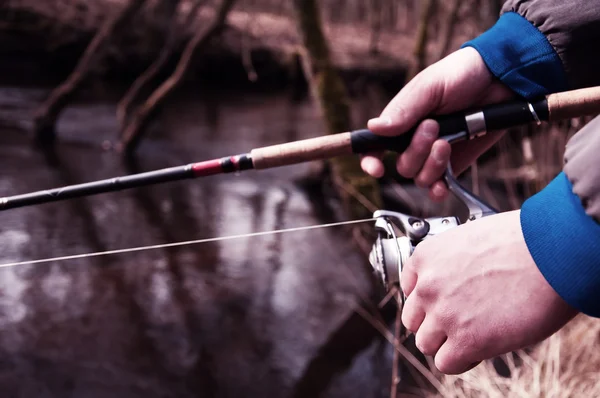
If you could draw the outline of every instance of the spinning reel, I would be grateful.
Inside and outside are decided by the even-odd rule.
[[[440,234],[461,224],[460,218],[453,216],[445,217],[420,218],[398,212],[383,210],[378,210],[373,213],[375,220],[375,228],[378,234],[369,256],[369,261],[378,277],[387,290],[399,285],[403,266],[411,255],[418,244],[429,237]],[[445,172],[445,180],[449,189],[460,201],[466,205],[469,211],[467,222],[498,213],[493,208],[461,185],[454,177],[450,165]]]

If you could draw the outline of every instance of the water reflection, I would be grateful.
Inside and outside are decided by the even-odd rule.
[[[40,265],[0,269],[0,388],[4,396],[37,397],[187,397],[386,396],[391,363],[391,348],[351,310],[358,298],[372,295],[372,282],[363,255],[355,249],[346,229],[336,228],[258,237]],[[69,109],[60,122],[61,143],[54,154],[45,155],[31,148],[27,132],[32,108],[44,97],[42,88],[0,88],[0,165],[0,196],[182,164],[201,159],[248,151],[253,147],[318,135],[323,128],[309,103],[292,103],[283,95],[208,95],[206,101],[195,96],[180,96],[158,116],[135,164],[122,161],[115,153],[100,151],[103,141],[115,139],[114,100],[83,103]],[[336,215],[293,181],[308,171],[308,164],[278,169],[178,182],[0,213],[0,263],[13,261],[318,224]]]

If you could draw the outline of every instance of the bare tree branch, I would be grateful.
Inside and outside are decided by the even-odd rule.
[[[328,134],[333,134],[343,131],[350,131],[352,122],[349,96],[344,82],[332,62],[328,41],[325,35],[320,11],[317,0],[293,0],[294,11],[299,33],[305,50],[301,52],[304,58],[303,67],[305,74],[323,117]],[[381,196],[376,180],[364,175],[357,160],[353,158],[332,159],[329,163],[332,167],[333,180],[343,181],[353,188],[354,193],[359,193],[376,207],[381,205]],[[344,206],[352,217],[363,217],[370,213],[365,207],[366,201],[360,202],[355,199],[359,196],[350,194],[347,190],[339,190]],[[335,186],[340,187],[339,183]]]
[[[433,373],[418,360],[407,348],[403,346],[401,341],[394,339],[393,334],[389,331],[384,323],[376,318],[368,311],[360,305],[357,305],[354,310],[360,315],[376,329],[381,333],[381,334],[394,348],[406,360],[439,392],[443,392],[443,386]]]
[[[176,4],[173,9],[174,13],[171,17],[169,32],[167,39],[158,57],[134,82],[117,105],[117,118],[121,129],[125,129],[127,124],[127,115],[132,104],[141,91],[165,66],[174,53],[179,33],[179,25],[177,22],[177,14],[176,12],[177,6],[183,0],[165,0],[168,1],[174,1]],[[189,26],[197,15],[197,12],[201,5],[206,2],[202,0],[197,0],[190,9],[182,26]]]
[[[151,94],[144,104],[139,107],[132,116],[131,121],[124,130],[121,139],[121,146],[127,154],[132,154],[141,140],[147,124],[151,115],[161,102],[179,85],[187,70],[194,54],[197,50],[206,46],[210,40],[221,32],[225,25],[225,21],[228,14],[236,0],[223,0],[220,5],[214,20],[208,26],[203,29],[199,29],[188,43],[173,74]]]
[[[369,15],[370,28],[370,33],[369,52],[372,54],[376,54],[378,51],[378,43],[382,28],[382,0],[370,0]]]
[[[146,0],[131,0],[121,11],[113,17],[106,20],[94,37],[73,71],[65,81],[55,89],[41,106],[35,113],[34,118],[34,128],[37,138],[40,142],[50,142],[54,140],[55,136],[55,124],[63,109],[66,107],[78,90],[89,77],[94,65],[102,60],[106,53],[106,44],[116,33],[122,29],[125,25],[141,7],[145,4]]]

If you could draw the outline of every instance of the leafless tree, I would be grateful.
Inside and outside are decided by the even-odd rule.
[[[163,70],[168,62],[173,56],[176,50],[178,38],[181,37],[179,30],[181,26],[189,26],[197,16],[197,11],[204,1],[199,0],[194,3],[190,9],[183,23],[179,25],[177,10],[183,0],[164,0],[167,6],[163,11],[163,16],[165,20],[169,21],[165,31],[168,31],[167,38],[156,60],[136,79],[120,101],[117,106],[117,118],[121,129],[125,129],[128,121],[127,116],[133,103],[139,95],[142,90]]]
[[[52,142],[55,137],[55,125],[61,113],[81,87],[89,78],[94,67],[105,57],[108,43],[114,35],[118,33],[130,20],[141,7],[145,4],[146,0],[130,0],[120,12],[107,19],[98,31],[86,49],[73,71],[64,82],[55,89],[35,113],[34,118],[34,130],[39,142]]]
[[[456,25],[458,21],[458,15],[461,4],[461,0],[451,0],[450,9],[446,21],[446,23],[441,35],[442,44],[441,44],[439,53],[437,58],[440,59],[444,57],[448,52],[454,38],[454,33]]]
[[[193,56],[196,52],[207,46],[211,39],[220,34],[224,27],[226,18],[236,0],[223,0],[218,9],[212,22],[208,25],[198,29],[186,46],[172,75],[167,79],[150,95],[148,99],[133,112],[131,119],[122,133],[120,147],[128,154],[133,154],[143,136],[145,129],[150,117],[160,104],[179,84],[187,71]]]
[[[409,78],[413,77],[425,68],[427,59],[427,49],[430,20],[433,15],[436,2],[436,0],[424,0],[420,15],[414,51],[414,63],[409,74]]]

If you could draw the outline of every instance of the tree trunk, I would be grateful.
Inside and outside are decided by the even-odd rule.
[[[212,38],[220,34],[225,25],[225,21],[228,14],[236,0],[223,0],[220,5],[216,13],[215,18],[208,26],[199,29],[185,47],[184,51],[173,74],[154,91],[150,96],[135,112],[132,116],[131,121],[124,130],[122,136],[120,145],[128,155],[132,155],[143,137],[143,134],[150,117],[164,99],[178,86],[185,74],[191,62],[193,56],[196,51],[206,46]]]
[[[452,0],[450,6],[450,11],[448,15],[447,22],[442,34],[442,44],[438,55],[438,59],[442,59],[449,52],[452,41],[454,34],[454,30],[456,26],[458,19],[458,14],[461,4],[461,0]]]
[[[41,106],[36,111],[34,117],[34,130],[37,140],[42,143],[49,143],[55,140],[55,125],[62,111],[69,103],[74,96],[89,77],[94,66],[104,58],[107,48],[106,43],[116,34],[123,29],[133,16],[144,4],[147,0],[131,0],[122,10],[103,24],[90,43],[73,71],[65,81],[55,89]]]
[[[382,0],[370,0],[369,4],[370,6],[369,13],[370,31],[370,35],[369,52],[372,54],[378,54],[378,44],[381,31],[382,27]]]
[[[385,15],[387,19],[382,25],[386,27],[390,30],[397,30],[398,10],[398,4],[395,0],[386,2],[387,11],[382,15]]]
[[[408,76],[408,80],[412,79],[416,75],[425,68],[427,59],[428,27],[429,29],[430,20],[433,14],[435,4],[435,0],[424,0],[421,11],[415,44],[414,55],[414,63]]]
[[[168,36],[162,49],[157,59],[137,78],[118,104],[117,107],[117,118],[122,131],[125,129],[128,121],[127,118],[131,105],[135,101],[141,90],[159,74],[173,55],[176,46],[179,33],[179,25],[177,22],[177,9],[182,0],[164,0],[174,6],[165,11],[172,14],[166,16],[170,19]],[[193,5],[182,26],[188,26],[193,23],[200,5],[204,3],[202,0],[197,0]]]
[[[349,98],[343,82],[331,62],[328,44],[323,32],[321,19],[316,0],[293,0],[294,9],[298,27],[306,51],[305,62],[307,73],[307,78],[321,110],[328,134],[333,134],[351,130],[351,120]],[[333,178],[340,183],[348,186],[354,193],[349,195],[347,191],[339,190],[345,206],[353,217],[361,217],[370,216],[372,209],[368,209],[355,198],[357,194],[368,200],[375,207],[380,207],[381,200],[379,191],[376,181],[368,176],[361,170],[357,158],[353,156],[332,159],[330,163],[333,171]]]

